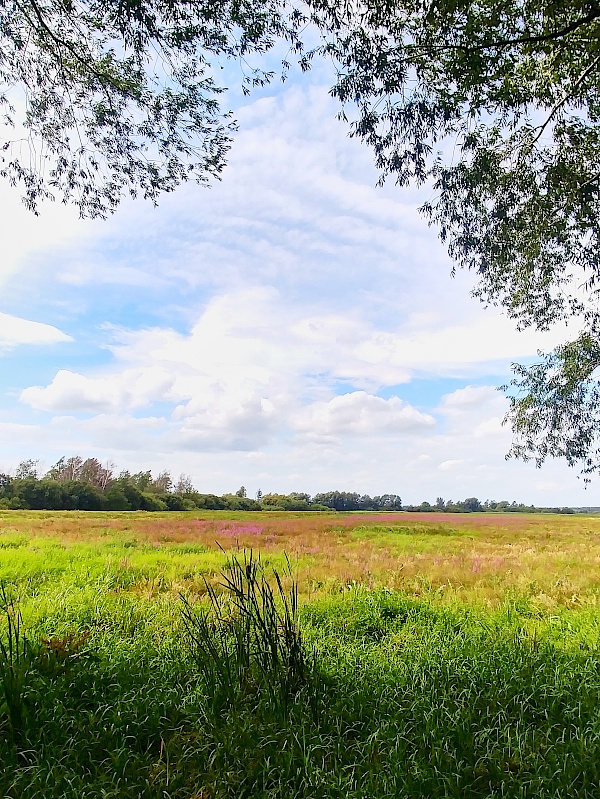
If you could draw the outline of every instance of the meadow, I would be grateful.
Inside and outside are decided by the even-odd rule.
[[[124,513],[0,511],[0,579],[3,585],[0,672],[0,795],[12,799],[36,797],[160,797],[178,799],[309,797],[597,797],[600,793],[600,677],[598,604],[600,595],[600,517],[508,514],[464,514]]]

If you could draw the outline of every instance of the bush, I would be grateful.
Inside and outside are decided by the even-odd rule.
[[[131,506],[125,493],[121,485],[113,485],[105,495],[105,507],[107,510],[118,511],[127,511],[132,510]]]
[[[158,496],[165,505],[168,511],[181,511],[192,510],[196,507],[192,501],[186,501],[186,499],[180,495],[176,494],[166,494]]]
[[[167,505],[158,495],[147,493],[142,493],[141,507],[139,509],[147,511],[165,511],[169,509]]]

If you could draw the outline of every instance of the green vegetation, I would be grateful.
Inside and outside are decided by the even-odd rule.
[[[600,789],[599,622],[596,611],[600,590],[596,567],[599,520],[593,517],[441,516],[430,522],[408,516],[334,517],[300,514],[78,514],[7,512],[0,514],[0,576],[3,581],[0,662],[0,795],[15,799],[39,797],[168,797],[186,799],[273,797],[596,797]],[[369,564],[370,578],[357,565]],[[444,581],[435,578],[441,562]]]
[[[226,510],[231,511],[392,511],[468,513],[490,511],[533,513],[539,512],[572,513],[571,508],[538,508],[514,502],[486,500],[483,504],[475,496],[456,502],[438,497],[435,506],[426,501],[417,506],[403,506],[401,497],[397,494],[369,495],[356,492],[332,491],[312,495],[301,492],[287,494],[263,493],[259,488],[255,499],[248,498],[245,486],[241,486],[236,492],[219,496],[201,493],[195,489],[189,476],[182,474],[175,483],[169,472],[163,469],[155,478],[149,470],[133,474],[123,470],[117,477],[113,472],[114,464],[102,464],[96,458],[62,457],[47,473],[39,475],[38,462],[30,459],[19,463],[14,475],[0,473],[0,509],[10,510],[149,511],[155,512],[166,511]]]

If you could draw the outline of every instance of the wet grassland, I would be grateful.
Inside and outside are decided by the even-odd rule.
[[[362,797],[598,797],[600,791],[600,517],[502,514],[371,514],[185,513],[179,514],[0,512],[1,645],[0,650],[0,797],[226,799],[292,797]]]

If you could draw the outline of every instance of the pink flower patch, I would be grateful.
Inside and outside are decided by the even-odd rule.
[[[254,524],[247,524],[245,525],[241,524],[239,525],[229,525],[215,529],[215,533],[223,536],[234,537],[245,535],[259,535],[263,533],[265,527]]]

